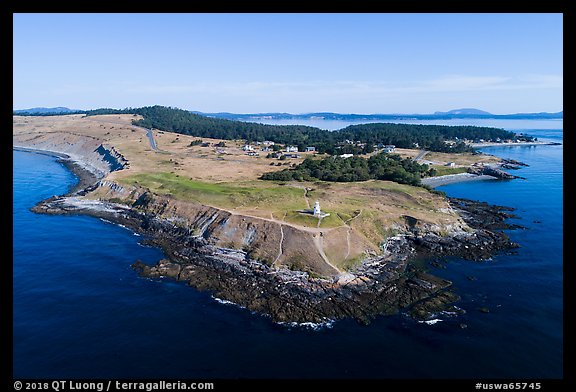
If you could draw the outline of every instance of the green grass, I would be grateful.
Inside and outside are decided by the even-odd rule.
[[[296,211],[288,211],[284,219],[287,222],[304,226],[309,227],[317,227],[318,223],[318,218],[312,215],[308,214],[300,213]],[[326,217],[322,218],[319,228],[329,228],[342,226],[344,224],[342,220],[338,217],[338,214],[334,213],[330,213],[330,215]]]
[[[233,183],[211,183],[193,180],[174,173],[163,172],[159,173],[143,173],[134,175],[122,180],[125,184],[145,187],[158,194],[171,195],[180,200],[194,201],[211,206],[230,209],[235,208],[260,209],[264,211],[270,211],[276,219],[308,227],[318,227],[318,218],[297,211],[307,209],[302,189],[279,183],[259,181],[252,181]],[[320,221],[320,228],[330,228],[344,225],[341,215],[348,218],[353,216],[354,207],[348,210],[336,211],[325,211],[331,214]],[[359,206],[362,200],[358,200]]]
[[[234,209],[249,211],[266,218],[271,214],[275,219],[302,226],[314,228],[332,228],[344,225],[344,221],[353,217],[362,209],[362,214],[349,223],[353,227],[375,244],[380,242],[386,235],[383,228],[394,222],[399,215],[409,213],[413,209],[420,211],[424,208],[434,210],[436,199],[432,198],[425,189],[391,182],[369,181],[350,187],[339,184],[323,183],[303,183],[295,187],[290,184],[268,181],[253,181],[210,183],[191,179],[172,172],[135,174],[120,181],[126,185],[136,185],[147,188],[157,194],[171,195],[180,200],[197,202],[201,204],[230,210]],[[309,202],[331,200],[323,204],[323,211],[331,214],[322,219],[318,227],[318,218],[311,215],[301,214],[296,211],[307,209],[302,186],[307,186],[315,190],[309,192]],[[398,199],[397,204],[391,204],[394,212],[384,214],[377,210],[378,196],[387,201],[391,194],[406,195]],[[367,195],[354,193],[367,191]],[[379,190],[385,191],[380,195]]]
[[[468,172],[466,167],[458,167],[438,166],[433,166],[433,167],[436,171],[435,177],[436,176],[440,176],[454,174],[464,173]]]
[[[342,269],[346,271],[349,271],[355,267],[360,264],[360,263],[364,258],[363,254],[354,258],[352,258],[342,261],[338,266]]]
[[[338,212],[337,215],[343,222],[347,221],[354,217],[355,215],[342,212]]]
[[[283,219],[287,222],[304,226],[309,227],[316,227],[318,223],[318,218],[311,215],[307,214],[300,213],[296,211],[288,211]]]
[[[169,194],[179,199],[195,201],[205,204],[224,208],[247,207],[253,208],[260,207],[270,210],[288,211],[305,208],[302,190],[263,182],[225,183],[210,183],[193,180],[173,173],[162,172],[160,173],[145,173],[133,175],[122,181],[128,184],[135,184],[145,187],[158,194]]]

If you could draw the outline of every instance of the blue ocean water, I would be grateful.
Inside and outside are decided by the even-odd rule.
[[[548,130],[555,130],[563,128],[563,119],[543,119],[539,120],[535,119],[528,120],[524,119],[450,119],[443,120],[435,119],[428,120],[404,119],[397,119],[389,121],[375,120],[329,120],[318,118],[309,118],[307,119],[244,119],[242,121],[276,125],[305,125],[328,130],[335,130],[344,128],[350,125],[369,123],[386,122],[398,123],[432,125],[446,125],[450,126],[463,125],[485,126],[503,128],[512,131],[529,129]]]
[[[361,378],[562,378],[563,316],[562,298],[563,222],[562,197],[562,146],[486,148],[489,153],[526,162],[531,165],[514,172],[527,180],[473,182],[448,185],[440,188],[452,196],[466,197],[516,207],[518,218],[513,221],[527,228],[508,232],[522,246],[513,254],[502,253],[483,263],[452,259],[445,269],[435,269],[431,272],[454,281],[454,290],[463,298],[457,305],[468,312],[462,316],[439,315],[440,322],[433,325],[417,323],[403,314],[378,318],[367,327],[350,320],[336,321],[331,327],[318,330],[274,324],[267,318],[234,306],[217,303],[211,295],[172,281],[139,278],[129,267],[137,259],[152,263],[162,257],[162,251],[138,244],[141,238],[126,229],[92,217],[39,215],[28,211],[35,203],[51,195],[64,193],[77,179],[51,156],[14,151],[13,258],[14,304],[13,377],[51,378]],[[562,141],[562,130],[545,129],[525,131],[542,139]],[[480,307],[489,307],[490,313],[479,312]]]

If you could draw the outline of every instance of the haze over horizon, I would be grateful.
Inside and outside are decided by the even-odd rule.
[[[437,111],[433,113],[347,113],[325,112],[306,112],[300,113],[278,112],[264,112],[244,113],[222,112],[205,112],[188,110],[193,113],[204,114],[212,114],[249,115],[274,115],[278,114],[283,115],[303,116],[321,114],[345,115],[388,116],[404,116],[408,115],[423,116],[446,115],[448,114],[455,115],[488,115],[501,116],[523,114],[551,114],[562,113],[563,110],[556,112],[551,112],[511,113],[497,114],[491,113],[475,108],[462,108],[445,111]],[[65,107],[34,107],[32,108],[13,108],[14,113],[23,113],[27,112],[34,113],[70,113],[78,111],[103,109],[104,107],[84,109],[77,109]],[[118,108],[107,108],[112,109],[127,109],[130,107]]]
[[[563,110],[563,20],[561,14],[13,14],[13,108],[23,108],[65,106],[73,109],[118,108],[163,105],[204,112],[259,113],[274,112],[301,113],[324,112],[368,114],[373,113],[425,114],[463,108],[474,108],[497,114],[540,112],[558,112]]]

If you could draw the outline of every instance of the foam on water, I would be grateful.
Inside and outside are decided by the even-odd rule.
[[[78,215],[55,216],[34,214],[29,209],[44,198],[65,193],[74,182],[74,176],[50,156],[21,152],[14,152],[13,193],[13,378],[144,378],[310,378],[559,378],[563,377],[562,230],[562,146],[492,148],[488,152],[531,164],[514,172],[528,180],[454,184],[440,188],[452,196],[469,198],[517,208],[518,223],[528,229],[507,232],[521,248],[495,255],[490,263],[451,259],[444,268],[430,273],[453,282],[452,289],[462,298],[455,304],[467,313],[454,315],[439,313],[422,325],[406,319],[403,314],[377,317],[367,326],[348,318],[337,322],[275,324],[270,318],[247,311],[176,281],[140,278],[130,265],[137,260],[152,265],[165,256],[160,249],[139,243],[141,239],[128,230],[90,217]],[[545,131],[546,137],[561,141],[561,131]],[[540,138],[542,131],[526,131]],[[320,358],[305,352],[325,353]]]

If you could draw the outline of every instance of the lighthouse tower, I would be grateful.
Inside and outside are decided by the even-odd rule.
[[[314,205],[313,211],[313,215],[318,216],[322,215],[321,214],[321,211],[319,201],[316,201]]]

